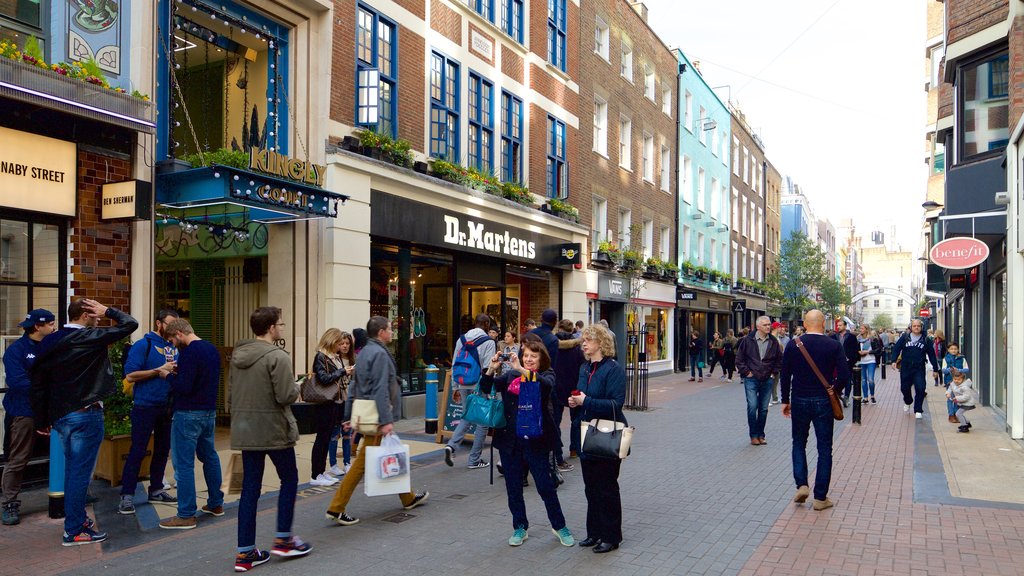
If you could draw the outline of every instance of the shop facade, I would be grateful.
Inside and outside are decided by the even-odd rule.
[[[683,284],[676,286],[676,320],[675,324],[676,342],[676,363],[678,371],[689,371],[689,360],[688,344],[694,331],[698,331],[706,347],[716,331],[723,335],[733,327],[734,317],[733,309],[734,303],[731,295],[703,290],[699,288]],[[704,362],[710,361],[705,357]]]
[[[635,281],[632,288],[637,293],[631,296],[630,280],[628,276],[612,271],[591,270],[588,274],[588,312],[585,322],[590,323],[606,320],[615,336],[616,356],[626,365],[640,364],[646,366],[650,375],[673,372],[673,353],[675,341],[673,326],[675,315],[673,283],[648,278]]]

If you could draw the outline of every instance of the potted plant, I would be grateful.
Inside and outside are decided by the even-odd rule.
[[[695,268],[693,264],[688,261],[684,261],[682,265],[682,269],[685,276],[690,277],[694,275]]]
[[[372,130],[364,129],[357,133],[363,155],[368,156],[376,160],[382,160],[383,152],[381,148],[382,136]]]
[[[719,282],[727,287],[731,284],[732,278],[731,274],[725,273],[719,273]]]
[[[709,273],[709,277],[711,282],[716,283],[719,281],[720,273],[719,271],[715,270],[710,270]]]
[[[645,278],[652,279],[659,278],[662,274],[662,270],[663,264],[659,259],[652,257],[646,260],[643,275]]]
[[[562,200],[556,198],[552,198],[548,200],[547,206],[550,208],[550,212],[555,215],[564,219],[577,223],[579,222],[579,212],[576,207]]]
[[[708,268],[704,266],[697,266],[694,270],[695,275],[697,279],[703,280],[707,278],[708,272]]]
[[[642,255],[633,250],[629,249],[622,251],[622,258],[621,267],[625,270],[632,270],[637,268],[642,259]]]
[[[597,251],[595,255],[591,260],[591,265],[596,268],[609,269],[614,265],[619,256],[618,248],[612,243],[608,241],[603,241],[599,243]]]
[[[675,282],[678,277],[679,267],[673,263],[669,262],[667,264],[666,262],[662,271],[662,276],[663,280]]]

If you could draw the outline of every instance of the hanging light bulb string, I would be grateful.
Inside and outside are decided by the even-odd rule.
[[[203,151],[199,144],[199,140],[197,135],[189,113],[188,108],[175,72],[176,62],[170,67],[170,71],[172,83],[178,96],[179,101],[184,113],[187,126],[193,138],[200,160],[204,167],[207,165]],[[169,54],[172,62],[174,61],[173,53],[168,48],[164,34],[159,34],[161,44],[166,53]]]

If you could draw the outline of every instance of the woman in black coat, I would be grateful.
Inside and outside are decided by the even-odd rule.
[[[502,363],[498,354],[494,355],[480,381],[481,390],[488,395],[493,389],[501,393],[506,421],[506,427],[494,430],[493,444],[499,451],[503,467],[509,509],[513,520],[513,534],[508,541],[510,546],[519,546],[526,540],[529,523],[527,519],[522,480],[527,469],[532,473],[537,490],[544,502],[552,530],[563,546],[573,546],[576,541],[567,526],[558,498],[550,468],[549,455],[558,445],[558,433],[552,417],[551,402],[555,379],[546,347],[539,339],[524,339],[520,351],[522,362],[516,355],[509,358],[513,369],[495,377]],[[517,433],[521,388],[539,385],[540,406],[535,407],[533,414],[539,413],[541,432],[540,436],[527,438]]]
[[[614,343],[608,331],[599,325],[592,325],[584,330],[582,336],[582,346],[588,362],[581,366],[576,394],[570,395],[569,404],[578,411],[574,425],[579,426],[580,422],[596,419],[614,420],[626,423],[623,412],[626,388],[626,378],[624,370],[614,359]],[[605,553],[617,549],[622,540],[621,519],[621,500],[618,482],[621,460],[617,458],[598,458],[586,454],[586,443],[585,438],[580,458],[587,502],[587,538],[579,543],[585,547],[594,546],[594,553]]]

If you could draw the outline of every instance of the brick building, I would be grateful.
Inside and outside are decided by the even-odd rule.
[[[765,185],[767,210],[765,220],[765,277],[768,278],[778,271],[778,261],[781,249],[781,203],[783,179],[781,174],[778,170],[767,158],[765,164]]]
[[[751,129],[743,112],[734,106],[730,106],[732,142],[730,183],[731,193],[730,250],[735,290],[743,293],[740,297],[745,303],[745,310],[737,320],[739,326],[753,326],[757,317],[767,312],[768,302],[763,290],[758,294],[753,283],[764,284],[766,277],[767,247],[767,221],[768,203],[766,158],[764,145],[759,135]]]

